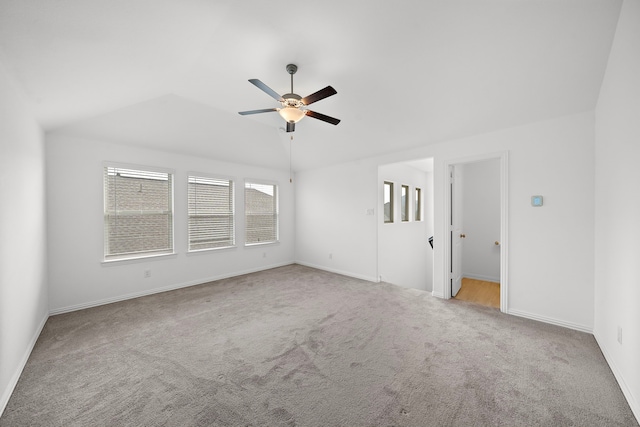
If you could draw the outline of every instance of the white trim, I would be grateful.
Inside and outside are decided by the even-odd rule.
[[[234,187],[236,183],[236,177],[222,174],[211,173],[192,171],[187,171],[186,174],[187,178],[186,182],[188,185],[188,177],[200,177],[212,179],[225,180],[233,182]]]
[[[280,182],[277,180],[261,179],[263,178],[257,179],[250,178],[246,176],[243,180],[243,191],[246,187],[246,184],[249,183],[265,185],[275,185],[276,187],[280,187]]]
[[[187,172],[184,189],[187,196],[187,254],[213,250],[228,249],[237,247],[237,228],[236,197],[236,181],[234,177],[226,176],[195,172]],[[200,178],[211,179],[229,182],[229,186],[231,190],[231,213],[233,228],[233,244],[226,246],[201,249],[191,249],[190,247],[191,243],[189,229],[189,222],[190,218],[189,211],[189,179],[192,178]]]
[[[508,167],[509,163],[508,161],[509,151],[504,151],[500,158],[500,170],[501,212],[501,219],[500,272],[500,310],[505,313],[508,312],[508,249],[508,217],[508,204],[509,200],[508,193],[509,178]]]
[[[262,242],[248,243],[244,243],[244,247],[247,248],[258,247],[263,246],[274,245],[278,245],[281,243],[279,239],[278,240],[272,241]]]
[[[203,284],[210,282],[271,269],[288,265],[294,264],[294,262],[284,262],[245,270],[241,271],[204,278],[144,291],[132,293],[75,305],[54,309],[50,311],[50,315],[54,315],[66,313],[85,309],[104,305],[127,300],[155,294]]]
[[[102,215],[103,219],[102,226],[102,258],[101,262],[105,263],[124,260],[135,259],[176,254],[176,249],[175,230],[176,226],[175,217],[176,213],[175,206],[175,189],[176,173],[175,169],[163,168],[161,167],[137,165],[107,161],[103,161],[101,171],[102,176],[101,181],[102,195],[103,199],[102,206]],[[145,171],[160,173],[165,173],[170,176],[171,192],[171,208],[170,212],[171,218],[171,242],[172,246],[163,253],[158,254],[154,254],[153,251],[145,252],[140,256],[127,257],[126,255],[122,258],[118,258],[120,255],[112,255],[110,260],[105,253],[106,249],[105,223],[104,219],[107,213],[106,198],[104,175],[104,169],[109,167]]]
[[[33,335],[25,352],[9,382],[0,399],[0,416],[2,415],[8,403],[10,398],[13,393],[23,371],[41,333],[49,317],[48,313],[42,319],[39,326],[36,330],[35,334]]]
[[[117,162],[107,161],[102,161],[102,171],[106,167],[120,168],[125,169],[138,170],[154,172],[163,173],[167,173],[175,176],[176,170],[171,168],[154,166],[145,165],[139,164],[133,164]]]
[[[242,190],[243,206],[244,211],[242,215],[244,223],[244,247],[266,244],[275,244],[280,242],[280,233],[281,229],[280,222],[281,220],[280,215],[280,185],[277,181],[261,180],[257,180],[245,178],[244,181]],[[275,240],[263,242],[253,242],[247,243],[247,202],[246,198],[247,194],[247,184],[254,184],[274,187],[274,196],[276,201],[275,212],[277,220],[276,221]]]
[[[625,381],[623,375],[606,349],[606,347],[601,344],[603,341],[598,338],[598,334],[594,333],[594,337],[604,357],[619,385],[637,421],[640,423],[640,401],[634,397],[631,390]]]
[[[145,252],[146,255],[134,256],[125,257],[124,255],[119,255],[123,258],[116,258],[104,259],[100,261],[102,265],[108,265],[119,264],[123,263],[127,261],[146,261],[154,258],[169,257],[177,257],[178,253],[174,251],[174,252],[163,253],[153,254],[149,254],[149,252]]]
[[[433,291],[433,295],[446,299],[451,299],[450,277],[449,279],[451,259],[450,225],[448,219],[451,213],[451,198],[449,173],[450,167],[456,165],[494,159],[500,159],[500,191],[501,233],[500,240],[501,244],[500,259],[500,311],[508,314],[508,246],[509,242],[508,237],[508,151],[490,153],[468,157],[445,160],[442,172],[444,176],[443,182],[444,198],[444,214],[442,224],[434,226],[443,228],[443,278],[442,283],[443,289]]]
[[[373,277],[345,271],[326,267],[310,263],[299,261],[295,261],[295,263],[301,265],[341,275],[363,280],[376,283],[381,281],[374,277]]]
[[[591,334],[593,334],[593,328],[589,326],[579,324],[556,319],[548,317],[530,313],[520,310],[514,309],[510,309],[507,314],[542,322],[563,327]]]
[[[237,245],[234,245],[230,246],[218,247],[202,249],[194,250],[189,250],[186,252],[186,256],[199,255],[199,254],[208,253],[216,251],[235,250],[239,247]]]

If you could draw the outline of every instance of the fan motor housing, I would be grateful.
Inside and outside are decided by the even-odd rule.
[[[290,93],[282,95],[283,102],[282,100],[282,105],[288,107],[301,108],[299,107],[305,106],[304,105],[301,100],[302,98],[298,95],[294,93]]]

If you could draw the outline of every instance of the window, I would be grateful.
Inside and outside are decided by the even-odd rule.
[[[415,188],[415,218],[414,216],[415,221],[422,221],[422,209],[421,211],[422,203],[422,198],[421,189],[419,188]]]
[[[226,179],[219,179],[195,176],[188,176],[188,219],[189,251],[235,246],[234,202],[234,194],[233,181]]]
[[[401,190],[401,220],[404,221],[409,221],[409,187],[406,185],[402,185]]]
[[[384,223],[394,223],[394,183],[384,181]]]
[[[249,245],[256,244],[276,242],[278,239],[278,202],[277,185],[256,183],[252,182],[245,182],[245,225],[246,229],[245,244]]]
[[[104,168],[104,260],[133,258],[137,257],[173,253],[173,177],[172,173],[129,169],[108,166]]]

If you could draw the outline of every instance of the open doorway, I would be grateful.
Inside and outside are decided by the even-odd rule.
[[[507,311],[507,205],[507,153],[446,162],[445,166],[448,177],[445,192],[445,220],[446,224],[445,241],[445,298],[457,297],[459,299],[472,300]]]
[[[458,299],[468,301],[495,308],[500,308],[500,160],[496,158],[463,164],[451,165],[449,173],[451,178],[451,195],[452,231],[450,235],[452,251],[452,264],[451,295]]]

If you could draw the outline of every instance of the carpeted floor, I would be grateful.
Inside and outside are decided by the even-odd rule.
[[[294,265],[53,317],[49,319],[0,422],[0,426],[482,426],[638,426],[592,335],[507,315],[492,309],[461,301],[436,299],[426,293],[382,283],[377,284]]]

